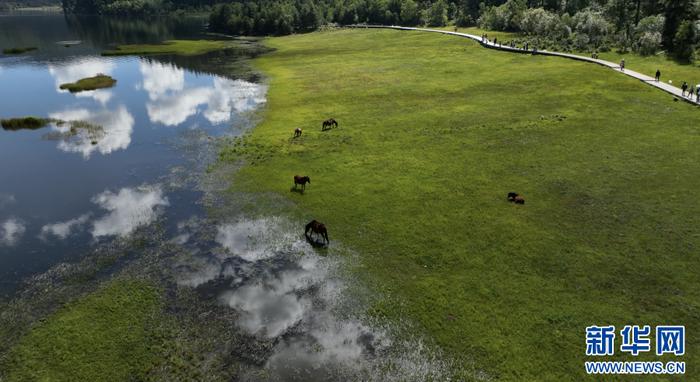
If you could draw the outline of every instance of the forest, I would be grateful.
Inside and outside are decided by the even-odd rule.
[[[566,1],[538,0],[516,0],[479,2],[472,0],[453,2],[442,0],[419,3],[413,0],[264,0],[226,3],[214,6],[210,18],[210,26],[213,30],[232,34],[279,35],[314,29],[327,24],[343,25],[360,23],[439,27],[454,25],[459,27],[476,25],[487,30],[520,32],[525,36],[536,39],[544,46],[554,46],[563,50],[608,50],[615,47],[624,51],[632,50],[647,55],[664,50],[683,60],[691,60],[698,41],[700,2],[685,0],[670,0],[663,2],[652,0],[610,0],[601,2],[582,0]]]
[[[390,0],[246,0],[218,3],[214,0],[63,0],[63,7],[67,12],[76,13],[119,15],[154,14],[181,9],[195,9],[209,12],[210,29],[215,32],[238,35],[281,35],[314,30],[323,26],[339,26],[360,23],[439,27],[454,25],[459,27],[478,26],[487,30],[518,32],[527,39],[534,39],[538,45],[569,51],[605,51],[614,48],[624,51],[634,51],[647,56],[664,51],[682,61],[692,61],[700,39],[700,2],[696,0],[481,0],[434,1]]]

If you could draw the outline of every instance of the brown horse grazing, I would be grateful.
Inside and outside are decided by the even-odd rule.
[[[324,224],[319,222],[315,220],[310,221],[305,227],[305,236],[309,237],[309,230],[313,234],[321,235],[325,243],[329,243],[329,240],[327,230]]]
[[[517,193],[513,192],[509,192],[507,197],[509,201],[514,203],[517,204],[525,204],[525,200],[522,196]]]
[[[296,137],[300,137],[302,134],[302,129],[300,128],[296,128],[294,131],[294,135],[295,139]]]
[[[332,118],[329,119],[322,122],[322,130],[326,130],[334,127],[338,127],[338,124],[336,120]]]
[[[297,185],[301,185],[303,190],[304,189],[305,189],[306,182],[310,184],[310,177],[308,176],[303,176],[295,175],[294,178],[294,187],[296,190]]]

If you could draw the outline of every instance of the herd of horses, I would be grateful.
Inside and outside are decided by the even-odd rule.
[[[324,131],[328,130],[332,128],[336,128],[338,127],[338,123],[334,118],[330,118],[328,119],[323,121],[322,124],[322,131]],[[303,132],[301,128],[297,127],[294,131],[294,138],[302,137],[301,136]]]
[[[313,220],[306,225],[304,234],[307,239],[307,241],[313,245],[325,245],[329,244],[329,240],[327,230],[324,224],[315,220]],[[297,186],[301,186],[301,191],[305,190],[306,185],[311,183],[310,176],[305,176],[295,175],[293,180],[294,188],[292,189],[296,190]],[[338,122],[333,118],[330,118],[322,122],[322,132],[338,126]],[[294,131],[294,138],[301,137],[303,132],[301,128],[297,127]],[[312,235],[321,236],[322,242],[313,239]]]
[[[329,240],[326,226],[322,223],[316,220],[313,220],[305,225],[305,236],[309,242],[314,245],[325,245],[329,244]],[[296,190],[297,186],[301,186],[302,192],[305,190],[306,185],[311,183],[310,176],[305,176],[295,175],[293,180],[294,184],[294,190]],[[525,204],[525,200],[523,196],[515,192],[509,192],[507,195],[507,200],[512,203],[524,205]],[[338,127],[338,123],[335,119],[331,118],[322,122],[322,131],[324,131],[334,127]],[[294,137],[296,138],[302,136],[302,129],[297,127],[294,131]],[[313,239],[312,235],[321,236],[322,242]]]

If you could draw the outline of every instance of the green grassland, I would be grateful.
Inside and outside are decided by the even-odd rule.
[[[102,74],[98,74],[98,75],[91,77],[81,79],[74,83],[68,83],[60,85],[60,89],[68,90],[73,93],[84,91],[88,91],[105,88],[113,87],[117,81],[111,77],[107,75]]]
[[[599,52],[599,58],[610,62],[619,63],[624,57],[626,68],[654,77],[657,69],[662,72],[662,79],[665,83],[671,80],[673,85],[680,88],[683,81],[685,81],[692,85],[696,85],[700,84],[700,62],[690,63],[683,63],[668,57],[665,53],[661,52],[655,55],[647,56],[640,55],[633,52],[621,53],[614,49],[608,52]],[[502,41],[506,42],[514,39],[517,40],[524,37],[521,33],[504,32],[484,30],[476,27],[470,27],[466,28],[458,28],[459,32],[472,34],[480,36],[484,33],[488,34],[490,39],[497,38]],[[586,57],[590,56],[591,52],[573,52]],[[446,27],[441,29],[453,31],[454,27],[450,28]]]
[[[217,50],[224,49],[232,44],[222,40],[169,40],[159,44],[143,44],[121,45],[115,49],[102,52],[102,56],[142,55],[174,54],[187,56],[198,55]]]
[[[332,245],[345,245],[359,253],[358,273],[388,297],[371,307],[372,314],[391,319],[410,318],[451,357],[475,364],[497,380],[585,380],[585,327],[594,324],[685,324],[689,333],[700,331],[700,292],[697,288],[700,204],[694,198],[700,187],[700,110],[656,89],[599,66],[559,58],[505,53],[481,48],[475,42],[444,35],[383,30],[341,30],[267,39],[274,52],[256,59],[256,64],[269,78],[268,103],[261,123],[241,142],[222,150],[222,161],[248,161],[232,181],[232,191],[258,194],[258,213],[289,214],[302,222],[315,218],[327,224]],[[698,336],[687,335],[685,361],[696,366],[700,360]],[[304,194],[289,192],[294,174],[309,175],[313,180]],[[524,194],[527,204],[520,206],[505,201],[510,190]],[[336,117],[341,127],[322,133],[321,120]],[[696,368],[689,365],[687,379],[699,378]],[[296,127],[304,129],[302,138],[291,138]],[[659,359],[650,354],[636,359]],[[280,198],[293,203],[273,203]],[[616,355],[610,360],[631,359]]]
[[[155,319],[160,317],[161,303],[160,291],[144,281],[130,280],[120,280],[106,285],[92,294],[64,307],[31,330],[9,354],[6,372],[7,381],[112,381],[143,380],[150,368],[157,364],[164,354],[158,330],[154,330],[160,323]]]
[[[700,67],[697,63],[680,63],[668,57],[662,53],[651,56],[642,56],[631,53],[621,53],[614,51],[599,53],[599,58],[609,61],[619,63],[621,59],[625,59],[625,67],[638,72],[654,77],[657,69],[661,70],[662,76],[661,80],[665,82],[672,81],[672,85],[680,88],[684,80],[691,85],[696,85],[700,84]]]

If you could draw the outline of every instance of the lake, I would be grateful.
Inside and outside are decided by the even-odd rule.
[[[38,51],[16,56],[1,56],[0,61],[0,118],[30,116],[49,117],[68,121],[80,120],[103,126],[104,134],[97,142],[82,136],[53,140],[50,133],[62,131],[55,125],[33,131],[0,131],[0,290],[10,293],[22,278],[62,261],[75,260],[97,242],[126,235],[160,217],[169,222],[202,213],[194,201],[200,196],[185,187],[168,187],[162,180],[174,168],[191,167],[182,145],[187,140],[238,134],[250,125],[248,115],[265,102],[265,87],[259,84],[185,69],[167,61],[134,57],[109,58],[100,56],[101,51],[115,44],[135,42],[156,42],[172,38],[201,38],[205,30],[203,19],[166,20],[150,23],[102,23],[93,18],[78,20],[54,14],[0,17],[0,46],[38,46]],[[117,80],[116,87],[75,93],[59,89],[59,85],[99,74],[108,74]],[[75,42],[66,48],[64,41]]]

